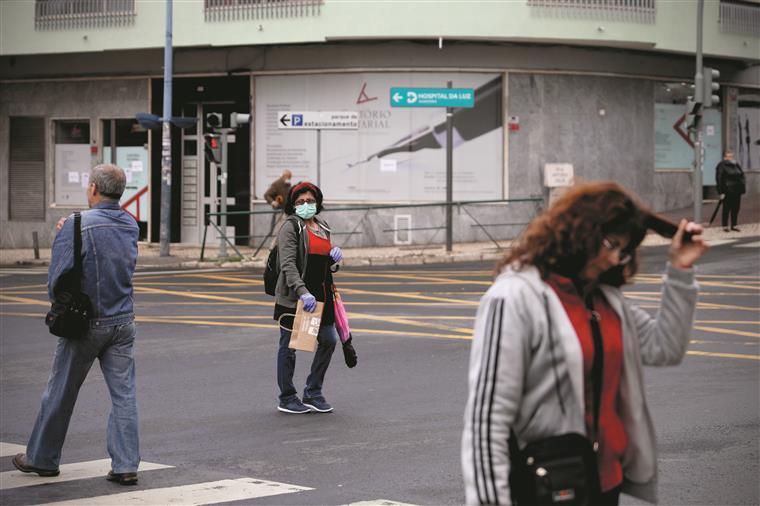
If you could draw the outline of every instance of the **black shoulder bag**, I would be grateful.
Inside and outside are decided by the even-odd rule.
[[[72,339],[78,339],[84,336],[88,329],[91,310],[91,302],[88,296],[81,291],[82,266],[81,247],[82,243],[81,230],[81,214],[77,211],[74,215],[74,268],[60,277],[53,289],[54,299],[45,320],[51,334],[61,337]]]
[[[577,433],[568,433],[550,437],[529,443],[524,449],[519,450],[514,432],[511,428],[509,437],[510,469],[509,481],[513,503],[519,506],[571,505],[588,506],[596,504],[601,494],[597,458],[598,442],[593,443],[584,435]],[[589,297],[586,302],[587,308],[591,311],[590,323],[594,341],[594,361],[592,367],[592,376],[594,395],[594,438],[598,437],[599,411],[603,362],[603,346],[598,316]],[[558,373],[557,373],[551,322],[547,300],[544,296],[548,325],[548,336],[555,381],[555,387],[562,413],[565,413],[564,401],[561,396]]]

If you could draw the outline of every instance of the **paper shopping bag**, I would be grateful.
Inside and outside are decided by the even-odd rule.
[[[303,309],[303,301],[299,300],[297,306],[296,312],[293,324],[293,328],[290,339],[289,348],[299,350],[311,352],[315,352],[317,345],[317,336],[319,331],[324,304],[321,302],[316,302],[316,309],[312,312],[308,312]]]

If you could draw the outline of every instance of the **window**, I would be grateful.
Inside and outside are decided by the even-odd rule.
[[[720,29],[723,33],[745,34],[760,38],[760,6],[756,3],[752,3],[734,0],[721,0],[720,5],[719,17]]]
[[[204,0],[204,12],[206,21],[232,21],[246,19],[257,19],[314,16],[319,15],[323,0]]]
[[[45,220],[45,155],[44,118],[24,117],[10,117],[10,130],[9,199],[9,220]]]
[[[148,133],[133,119],[108,119],[102,121],[103,143],[103,163],[115,163],[124,170],[126,177],[126,188],[120,202],[121,206],[134,217],[141,225],[141,236],[144,228],[146,231],[150,208],[148,158]]]
[[[135,13],[135,0],[35,0],[35,29],[62,29],[92,27],[119,26],[134,23]]]
[[[55,200],[56,204],[78,206],[87,204],[85,189],[89,182],[89,175],[92,165],[92,157],[90,147],[90,127],[89,120],[58,120],[54,122]]]
[[[625,21],[645,23],[654,23],[656,14],[655,0],[527,0],[527,4],[538,15],[550,17],[580,17],[588,19],[602,19],[614,21]]]

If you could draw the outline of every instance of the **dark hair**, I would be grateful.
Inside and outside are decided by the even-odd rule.
[[[647,230],[644,222],[646,209],[630,193],[614,182],[595,182],[578,185],[570,189],[563,195],[545,212],[533,220],[517,240],[513,247],[497,265],[497,273],[506,265],[512,265],[518,270],[525,265],[534,265],[545,279],[551,271],[576,280],[590,259],[598,254],[604,237],[611,234],[619,234],[629,237],[629,242],[624,252],[633,258],[626,264],[612,268],[600,276],[599,282],[615,286],[622,286],[635,275],[638,267],[637,248],[643,240]]]
[[[322,201],[323,203],[323,196],[321,190],[315,185],[309,182],[302,181],[291,187],[284,209],[285,214],[291,215],[295,213],[294,204],[300,195],[308,191],[312,192],[315,196],[317,207],[317,215],[323,210]]]

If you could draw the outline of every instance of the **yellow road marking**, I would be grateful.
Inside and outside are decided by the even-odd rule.
[[[186,277],[206,279],[210,279],[224,281],[228,281],[237,282],[241,284],[252,285],[263,285],[263,281],[256,279],[250,279],[241,277],[233,276],[225,276],[213,274],[193,274]]]
[[[760,355],[733,354],[731,353],[706,352],[698,351],[686,351],[687,355],[704,356],[713,357],[728,358],[743,359],[760,361]]]
[[[423,282],[438,282],[444,284],[456,284],[461,283],[490,285],[492,281],[468,281],[436,276],[401,274],[379,274],[372,272],[374,273],[352,273],[352,277],[375,278],[388,278],[412,280],[417,280]]]
[[[699,325],[695,325],[693,328],[697,330],[701,330],[706,332],[710,332],[722,334],[736,335],[739,336],[760,338],[760,333],[754,332],[743,331],[737,330],[703,326]]]
[[[429,322],[422,323],[402,317],[395,317],[387,315],[378,316],[358,313],[348,312],[349,321],[354,317],[370,320],[396,323],[401,325],[405,325],[419,327],[425,327],[436,328],[440,330],[454,331],[466,334],[472,334],[472,328],[460,328],[437,324]]]
[[[756,325],[760,326],[760,321],[755,321],[733,320],[695,320],[695,323],[706,324],[747,324]]]
[[[260,302],[237,298],[208,295],[202,295],[191,292],[182,292],[155,288],[141,287],[135,287],[135,292],[172,295],[181,297],[194,298],[217,301],[250,305],[257,305],[271,307],[273,303],[267,302]]]
[[[404,298],[442,302],[459,305],[477,305],[480,303],[476,301],[459,300],[446,298],[427,296],[400,293],[386,292],[375,292],[356,289],[343,289],[342,292],[349,294],[359,294],[380,296]]]
[[[9,287],[0,287],[0,292],[10,291],[24,289],[28,289],[35,288],[47,290],[47,285],[45,284],[36,284],[34,285],[25,285]]]
[[[24,298],[20,297],[16,297],[0,294],[0,300],[6,300],[14,302],[27,304],[30,305],[40,305],[49,307],[51,302],[47,301],[42,301],[34,299]]]

